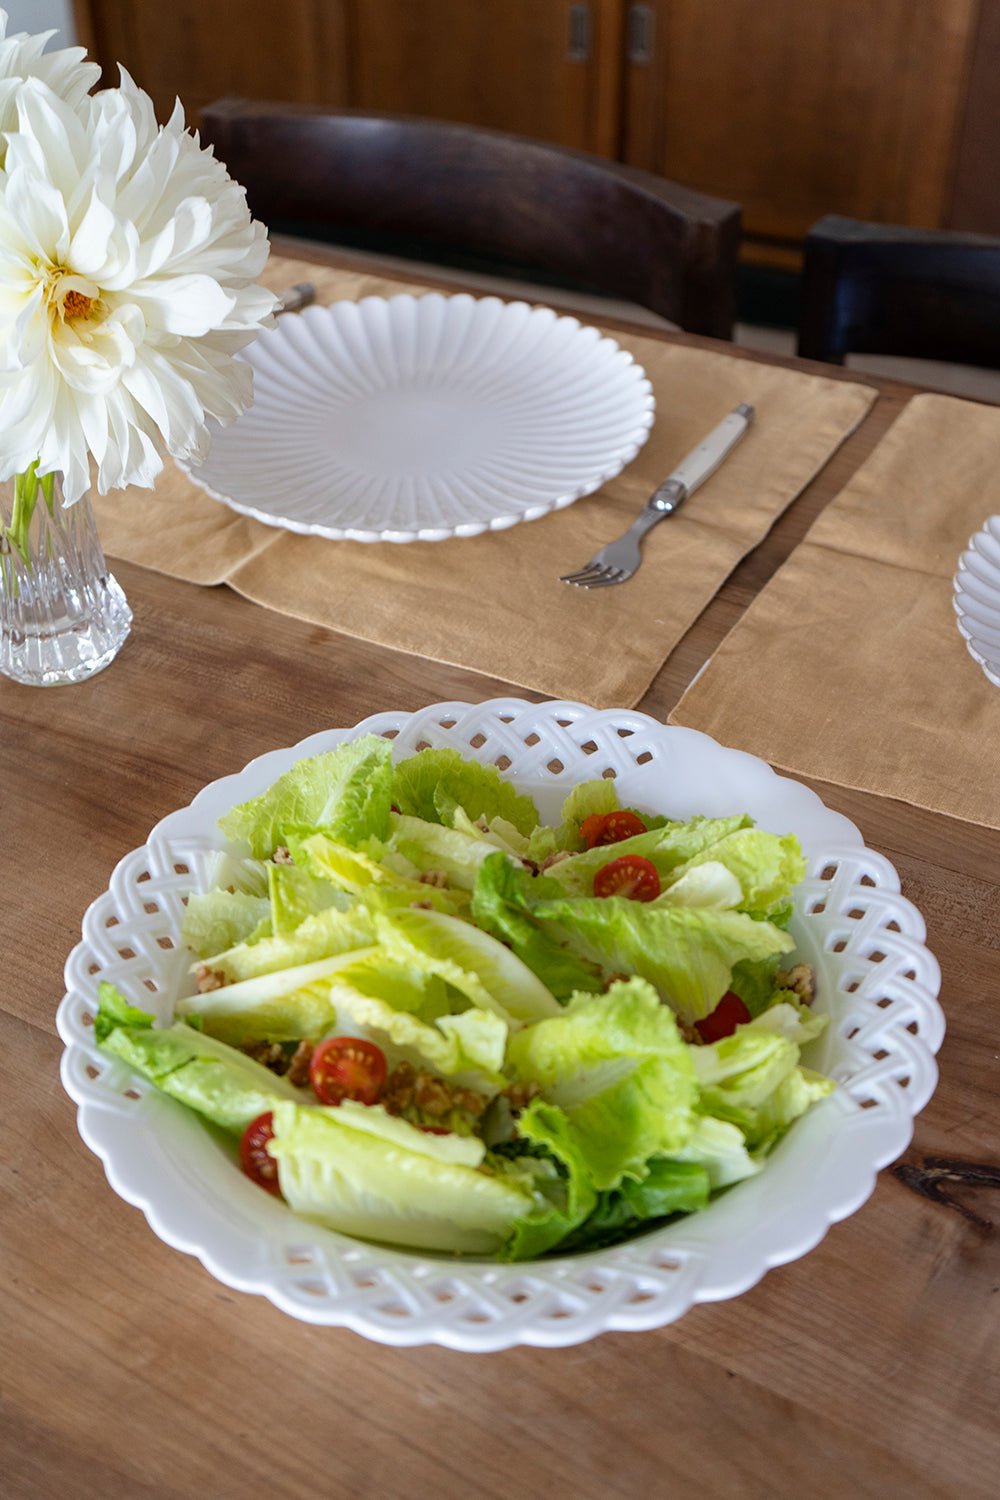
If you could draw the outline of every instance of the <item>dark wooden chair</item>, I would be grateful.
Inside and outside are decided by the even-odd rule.
[[[887,226],[831,215],[820,220],[807,235],[797,351],[804,357],[842,364],[847,353],[880,353],[1000,369],[1000,240],[978,235]]]
[[[228,98],[206,107],[201,116],[201,135],[246,189],[252,212],[273,230],[456,264],[451,250],[473,256],[475,266],[509,275],[541,272],[540,280],[638,303],[691,332],[729,339],[735,314],[735,265],[740,229],[740,206],[678,186],[653,175],[582,153],[490,130],[412,118],[320,109]]]

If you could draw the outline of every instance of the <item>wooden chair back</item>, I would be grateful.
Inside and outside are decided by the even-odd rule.
[[[1000,241],[979,235],[879,225],[833,215],[821,219],[807,235],[797,352],[804,357],[842,364],[847,353],[881,353],[1000,369]]]
[[[401,239],[415,258],[433,259],[436,248],[468,251],[511,273],[535,270],[562,284],[637,303],[692,332],[730,339],[735,313],[735,269],[740,227],[740,206],[594,156],[490,130],[426,120],[226,98],[202,112],[201,135],[246,189],[252,212],[272,228],[337,241],[338,232],[361,230],[398,248]]]

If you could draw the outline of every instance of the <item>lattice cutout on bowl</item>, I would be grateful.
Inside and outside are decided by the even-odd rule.
[[[877,1169],[905,1148],[914,1115],[933,1090],[943,1021],[935,1000],[940,973],[923,944],[924,923],[900,894],[895,870],[881,856],[841,837],[817,839],[797,906],[796,937],[820,970],[820,1002],[829,1012],[840,1092],[831,1103],[826,1175],[807,1171],[797,1185],[791,1227],[777,1162],[707,1211],[604,1252],[515,1266],[430,1256],[371,1245],[313,1227],[286,1212],[269,1212],[247,1239],[245,1199],[233,1197],[231,1232],[199,1233],[199,1205],[178,1171],[169,1196],[143,1174],[143,1152],[134,1150],[153,1104],[162,1105],[128,1069],[95,1048],[92,1022],[98,982],[109,978],[133,1000],[167,1019],[190,959],[177,941],[186,893],[201,886],[216,817],[235,802],[258,793],[295,760],[365,731],[386,734],[400,758],[424,744],[449,745],[491,764],[504,759],[516,780],[565,789],[578,779],[639,774],[658,786],[709,754],[738,769],[751,791],[821,828],[853,831],[804,787],[777,777],[762,762],[722,749],[693,731],[666,729],[640,714],[502,699],[479,705],[440,703],[415,714],[378,714],[348,734],[317,735],[289,751],[274,752],[200,793],[192,806],[164,820],[145,847],[127,856],[85,918],[83,940],[66,964],[67,995],[59,1014],[65,1086],[81,1106],[80,1126],[89,1144],[102,1155],[117,1192],[141,1206],[162,1237],[197,1253],[213,1273],[234,1286],[262,1292],[286,1311],[312,1322],[346,1325],[387,1343],[412,1344],[434,1341],[462,1349],[494,1349],[517,1343],[564,1346],[607,1328],[636,1329],[668,1323],[696,1300],[735,1294],[772,1266],[803,1252],[868,1195]],[[739,1226],[740,1262],[735,1272],[727,1260],[735,1237],[728,1225],[744,1192],[753,1194],[753,1224]],[[171,1145],[160,1129],[157,1148]]]

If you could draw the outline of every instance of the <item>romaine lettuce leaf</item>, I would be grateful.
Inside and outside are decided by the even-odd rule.
[[[710,861],[715,865],[722,864],[740,884],[741,896],[733,905],[753,915],[766,916],[787,907],[790,892],[805,876],[806,864],[797,838],[793,835],[778,836],[753,828],[743,828],[729,834],[696,854],[677,870],[676,877],[680,882]]]
[[[740,1127],[751,1151],[767,1150],[786,1128],[816,1100],[833,1090],[834,1082],[799,1067],[799,1046],[779,1030],[769,1029],[765,1023],[766,1014],[738,1028],[734,1034],[715,1043],[689,1049],[701,1088],[699,1110]]]
[[[120,1058],[166,1093],[228,1131],[240,1132],[258,1115],[273,1108],[278,1102],[299,1097],[292,1085],[234,1048],[183,1023],[164,1028],[152,1028],[149,1017],[137,1022],[133,1017],[145,1015],[131,1006],[109,985],[102,984],[95,1031],[102,1049]]]
[[[650,859],[663,880],[705,850],[712,848],[728,835],[751,825],[752,820],[745,815],[726,818],[714,819],[696,817],[686,823],[667,823],[609,846],[601,846],[573,855],[552,866],[547,874],[559,883],[567,894],[592,896],[594,877],[598,870],[610,860],[628,855],[636,855]]]
[[[704,863],[684,867],[684,873],[670,883],[653,904],[698,908],[704,910],[728,910],[738,908],[744,895],[739,880],[722,862],[707,859]]]
[[[465,892],[445,889],[419,881],[419,870],[396,851],[392,865],[384,858],[388,852],[384,845],[371,845],[366,849],[351,849],[321,833],[308,835],[300,839],[295,832],[290,832],[289,841],[297,862],[321,879],[329,881],[346,893],[366,901],[376,894],[382,903],[410,904],[419,902],[450,913],[467,910],[469,898]]]
[[[532,1208],[532,1195],[508,1179],[478,1171],[467,1154],[482,1145],[467,1137],[429,1135],[373,1106],[356,1110],[280,1104],[274,1110],[274,1138],[268,1148],[278,1163],[279,1181],[284,1198],[296,1212],[338,1231],[366,1239],[431,1250],[479,1254],[493,1254],[509,1236],[514,1222]]]
[[[448,1076],[463,1075],[463,1079],[488,1092],[501,1087],[508,1026],[499,1015],[473,1007],[454,1014],[444,982],[438,976],[421,974],[394,963],[379,949],[374,956],[336,974],[329,996],[337,1014],[337,1030],[356,1030],[381,1044],[394,1065],[400,1053],[408,1060]]]
[[[558,1000],[568,999],[573,993],[585,991],[595,992],[603,989],[603,979],[598,966],[576,955],[556,940],[551,928],[544,927],[531,916],[531,903],[544,893],[559,895],[559,887],[541,878],[534,878],[500,854],[493,854],[483,863],[478,874],[473,895],[472,916],[479,927],[505,943],[547,987]]]
[[[251,942],[271,934],[271,910],[268,898],[235,891],[221,890],[202,894],[194,893],[189,896],[181,926],[181,940],[198,958],[205,959],[244,942]]]
[[[535,1258],[560,1244],[572,1230],[585,1221],[597,1204],[597,1195],[578,1135],[564,1112],[556,1106],[536,1097],[518,1119],[518,1133],[526,1140],[545,1149],[560,1165],[560,1175],[538,1180],[536,1198],[512,1224],[510,1236],[499,1255],[502,1260],[517,1261]]]
[[[268,889],[271,905],[271,922],[273,935],[285,936],[295,931],[305,919],[329,908],[347,909],[350,903],[343,893],[330,882],[316,878],[308,871],[293,865],[269,863]]]
[[[485,861],[494,856],[505,860],[505,855],[499,854],[495,845],[477,829],[472,833],[451,828],[410,816],[393,814],[391,848],[400,853],[420,872],[435,871],[447,876],[449,885],[470,892],[475,885],[478,871]],[[471,828],[476,828],[466,818],[465,823]]]
[[[272,1041],[294,1040],[322,1036],[334,1023],[337,1013],[329,995],[334,974],[355,962],[355,951],[251,978],[179,1000],[175,1008],[177,1015],[199,1017],[206,1033],[237,1045],[245,1038],[265,1038]]]
[[[667,1002],[688,1024],[709,1015],[729,987],[733,965],[744,959],[760,959],[792,950],[794,941],[774,925],[738,912],[719,912],[638,902],[619,897],[539,901],[533,908],[534,917],[556,924],[557,934],[578,954],[600,964],[607,973],[636,974],[652,983]]]
[[[563,1111],[576,1149],[596,1189],[617,1188],[625,1175],[642,1178],[648,1158],[671,1152],[682,1146],[690,1134],[698,1088],[689,1048],[681,1038],[672,1012],[660,1003],[654,988],[640,979],[614,984],[606,996],[577,995],[559,1016],[537,1022],[512,1036],[508,1045],[508,1066],[518,1080],[537,1085],[545,1102]],[[531,1107],[519,1118],[518,1132],[524,1134]]]
[[[408,909],[375,914],[378,940],[391,957],[424,973],[438,975],[475,1005],[494,1012],[507,1022],[529,1022],[558,1012],[559,1006],[549,990],[514,953],[479,928],[438,912]]]
[[[697,1164],[706,1171],[711,1191],[716,1191],[754,1175],[761,1170],[762,1164],[749,1154],[743,1133],[735,1124],[706,1115],[696,1115],[692,1134],[684,1146],[672,1154],[672,1160]]]
[[[503,779],[496,767],[465,760],[456,750],[428,748],[395,765],[392,800],[403,814],[451,826],[457,808],[461,809],[473,822],[483,816],[489,822],[498,817],[512,824],[521,835],[528,836],[539,823],[538,813],[531,798]]]
[[[676,1214],[696,1211],[707,1205],[710,1191],[709,1174],[705,1167],[695,1162],[686,1162],[660,1157],[648,1162],[646,1175],[640,1182],[625,1180],[618,1189],[599,1194],[597,1203],[587,1218],[561,1242],[559,1248],[563,1251],[590,1249],[619,1242],[625,1235],[646,1223]]]
[[[345,742],[330,751],[300,761],[275,781],[266,793],[236,807],[218,821],[224,836],[235,841],[246,840],[256,858],[265,858],[286,841],[285,830],[291,827],[321,829],[337,840],[352,847],[370,837],[388,837],[392,786],[391,745],[387,740],[372,734]]]
[[[213,956],[209,964],[231,981],[237,982],[298,967],[371,946],[375,941],[374,923],[364,905],[355,905],[344,911],[329,908],[303,920],[288,935],[261,938],[251,943],[245,943]]]

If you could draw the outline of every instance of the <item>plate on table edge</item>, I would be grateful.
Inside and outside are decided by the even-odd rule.
[[[953,606],[956,613],[958,628],[965,641],[969,653],[993,685],[1000,687],[1000,514],[988,518],[981,529],[971,537],[953,579]]]
[[[858,829],[809,790],[747,753],[724,748],[699,731],[661,724],[642,713],[501,698],[478,704],[440,703],[414,713],[377,713],[350,729],[325,731],[251,761],[243,771],[208,784],[189,805],[157,823],[146,845],[125,856],[83,919],[83,939],[66,961],[66,996],[58,1010],[62,1083],[78,1105],[78,1128],[118,1194],[141,1210],[160,1239],[198,1258],[216,1278],[235,1289],[262,1294],[284,1311],[311,1323],[345,1327],[392,1346],[436,1343],[460,1350],[487,1351],[518,1345],[565,1347],[609,1330],[647,1330],[673,1321],[695,1303],[731,1298],[755,1284],[768,1269],[801,1256],[870,1196],[878,1171],[901,1154],[938,1079],[935,1057],[944,1035],[939,966],[924,945],[925,925],[917,909],[900,895],[897,873],[882,855],[866,849]],[[183,895],[198,882],[199,860],[224,844],[214,825],[224,810],[260,792],[297,760],[368,732],[388,734],[402,755],[432,743],[493,764],[538,801],[543,820],[553,821],[572,783],[614,774],[624,803],[685,817],[747,810],[768,831],[798,833],[809,865],[791,925],[800,959],[817,965],[818,1006],[832,1015],[826,1034],[806,1050],[808,1062],[837,1078],[840,1087],[795,1124],[759,1175],[732,1187],[704,1210],[605,1250],[512,1264],[402,1250],[363,1242],[311,1224],[253,1185],[199,1119],[96,1047],[91,1026],[100,978],[120,984],[128,997],[167,1018],[190,955],[177,942]]]
[[[597,491],[631,463],[647,440],[655,415],[655,397],[643,367],[613,338],[567,314],[523,302],[431,292],[417,297],[407,293],[309,307],[263,332],[239,354],[255,371],[255,401],[233,425],[213,428],[212,448],[203,464],[178,466],[210,497],[272,528],[334,540],[401,543],[467,538],[539,518]],[[526,424],[511,452],[478,459],[481,472],[470,479],[460,469],[426,477],[423,497],[376,496],[389,513],[375,526],[348,493],[374,481],[372,473],[343,468],[349,492],[314,503],[305,515],[288,514],[265,503],[279,483],[284,493],[295,494],[335,468],[339,456],[334,435],[302,424],[301,396],[320,400],[319,423],[331,413],[322,404],[332,381],[370,382],[373,365],[384,382],[360,393],[368,398],[394,394],[401,363],[412,367],[402,378],[416,395],[425,395],[428,370],[412,372],[418,337],[431,339],[430,369],[448,373],[439,363],[444,339],[432,319],[443,307],[457,360],[470,341],[469,326],[498,319],[513,325],[515,338],[530,330],[538,349],[527,339],[527,353],[554,367],[550,391],[524,388],[525,374],[513,356],[507,394],[521,410],[516,420]],[[484,375],[495,379],[497,359],[460,368],[460,392],[467,405]],[[560,449],[567,448],[566,427],[574,422],[581,434],[572,441],[592,455],[559,470]],[[280,460],[256,434],[263,421],[278,431],[288,450]],[[547,402],[556,404],[547,431],[535,432]],[[385,324],[396,320],[400,348],[386,342]],[[337,524],[337,503],[351,516],[349,524]],[[413,474],[397,474],[397,484],[421,482]],[[502,347],[502,355],[518,352],[513,338]],[[235,464],[235,481],[219,470]],[[303,431],[318,448],[303,449]],[[545,471],[555,466],[559,478],[545,479]],[[259,446],[245,453],[248,438]],[[567,396],[576,403],[566,412]]]

